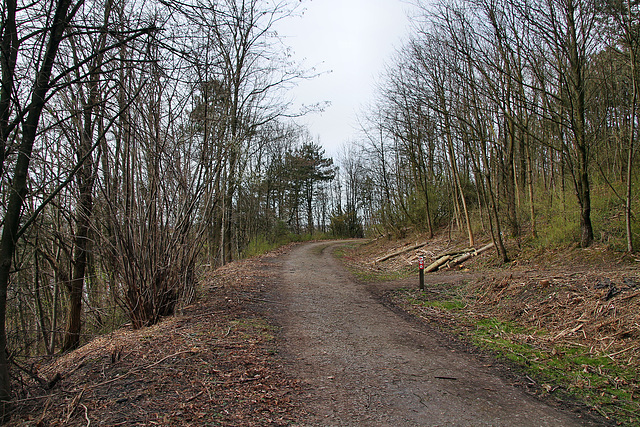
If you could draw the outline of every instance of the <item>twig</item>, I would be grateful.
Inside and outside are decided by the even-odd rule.
[[[45,406],[42,414],[39,419],[39,421],[34,425],[43,425],[44,420],[46,417],[47,412],[51,404],[51,399],[49,399],[45,404]]]
[[[165,357],[154,363],[143,368],[142,369],[146,370],[156,366],[161,363],[168,359],[182,354],[191,353],[196,353],[196,351],[192,350],[187,350],[179,352]]]
[[[90,420],[88,416],[88,408],[83,404],[80,405],[84,408],[85,412],[85,414],[84,415],[87,422],[86,427],[90,427],[91,423]]]
[[[202,390],[194,396],[186,400],[187,403],[192,401],[194,400],[203,394],[204,394],[205,390]]]
[[[246,378],[233,381],[232,381],[228,384],[241,384],[254,381],[257,381],[263,378],[259,377],[255,377],[253,378]]]
[[[608,354],[607,357],[611,358],[614,356],[621,354],[630,350],[638,347],[638,345],[634,345],[632,346],[614,353]]]
[[[592,408],[598,412],[601,416],[608,420],[609,419],[610,419],[599,407],[594,405]]]
[[[45,390],[49,390],[53,388],[58,381],[62,379],[61,375],[58,372],[51,380],[47,380],[43,378],[32,368],[26,368],[17,363],[12,357],[9,361],[14,365],[20,370],[39,383],[41,387],[45,389]]]
[[[80,392],[76,396],[68,406],[69,410],[69,412],[67,415],[65,423],[68,423],[70,419],[78,405],[83,395],[85,390],[84,389]]]
[[[62,393],[51,393],[53,394],[48,394],[40,396],[36,396],[27,398],[11,400],[11,404],[22,403],[43,399],[55,397],[61,394]]]
[[[571,334],[576,332],[584,326],[584,323],[580,323],[579,325],[571,329],[567,328],[562,331],[555,336],[552,340],[553,341],[554,341],[566,335]]]
[[[640,292],[636,292],[629,295],[627,295],[623,297],[618,298],[618,302],[620,302],[629,299],[639,296],[640,296]]]
[[[94,388],[112,383],[123,379],[135,373],[140,371],[149,369],[154,367],[168,359],[182,354],[191,353],[197,353],[193,350],[185,350],[169,355],[150,365],[142,367],[137,367],[132,369],[126,373],[118,377],[90,386]]]

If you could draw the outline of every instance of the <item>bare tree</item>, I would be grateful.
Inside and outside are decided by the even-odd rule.
[[[38,64],[30,99],[27,103],[21,103],[16,97],[14,82],[17,78],[15,65],[19,54],[19,41],[16,19],[17,5],[15,1],[9,0],[5,2],[7,15],[4,20],[2,39],[2,94],[0,102],[2,110],[0,135],[3,139],[2,156],[2,171],[7,170],[7,152],[17,148],[17,157],[12,175],[9,202],[4,212],[2,236],[0,240],[0,382],[1,419],[6,420],[9,414],[8,402],[11,398],[10,380],[7,356],[5,351],[6,345],[5,324],[7,291],[9,286],[12,261],[19,235],[21,213],[27,190],[27,181],[31,155],[35,141],[40,117],[51,88],[52,71],[63,36],[77,10],[81,7],[82,1],[74,3],[69,0],[61,0],[54,3],[51,9],[55,11],[50,24],[44,28],[42,40],[46,40],[42,46],[44,54]],[[19,146],[15,147],[8,146],[10,136],[21,123],[21,136]],[[19,119],[10,120],[11,113]]]
[[[79,52],[73,49],[74,42],[93,30],[92,26],[86,27],[85,31],[74,31],[71,24],[86,3],[63,0],[25,5],[18,14],[16,2],[8,0],[3,8],[5,12],[2,39],[2,83],[0,133],[2,140],[2,173],[13,167],[12,177],[3,176],[3,193],[8,195],[8,202],[3,211],[3,228],[0,243],[0,320],[2,327],[0,334],[0,348],[6,349],[6,300],[11,278],[12,260],[20,239],[36,221],[49,202],[68,186],[75,176],[86,166],[86,162],[98,144],[86,138],[77,145],[76,160],[72,166],[64,170],[65,175],[56,179],[58,183],[51,193],[41,194],[31,206],[24,202],[32,196],[29,192],[29,175],[34,164],[32,160],[41,148],[36,143],[47,142],[46,138],[35,138],[41,131],[45,106],[71,80],[83,80],[89,78],[85,66],[92,65],[89,75],[97,76],[103,59],[103,54],[149,30],[149,28],[121,34],[101,43],[97,51]],[[86,210],[91,204],[89,196],[91,176],[85,168],[80,183],[85,190],[81,207],[78,212],[79,228],[76,264],[79,269],[74,273],[79,282],[85,277],[81,267],[86,261],[86,237],[82,217],[87,218]],[[0,351],[0,398],[3,402],[3,418],[8,415],[7,410],[10,394],[9,370],[5,351]],[[78,55],[73,62],[59,56],[62,47],[68,47]],[[95,92],[84,100],[92,104],[87,117],[92,117],[92,109],[99,103]],[[86,132],[82,138],[89,136]],[[65,115],[64,120],[71,118]]]

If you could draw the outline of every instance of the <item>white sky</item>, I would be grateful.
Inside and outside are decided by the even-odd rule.
[[[297,121],[308,126],[312,135],[320,137],[320,142],[330,156],[336,156],[341,146],[358,137],[357,117],[368,103],[372,103],[375,92],[375,83],[394,53],[409,33],[409,20],[406,15],[411,5],[402,0],[303,0],[299,10],[305,13],[300,17],[293,17],[280,24],[278,33],[285,38],[284,43],[293,49],[294,58],[302,62],[303,68],[315,67],[318,72],[327,72],[314,79],[303,81],[291,92],[295,105],[309,105],[325,101],[332,103],[322,113],[309,114]]]

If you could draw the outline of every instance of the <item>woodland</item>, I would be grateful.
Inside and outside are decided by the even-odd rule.
[[[0,349],[0,398],[3,418],[8,417],[15,372],[27,372],[30,357],[68,352],[94,337],[129,323],[136,329],[150,326],[194,300],[200,275],[227,263],[294,240],[325,237],[402,236],[411,229],[464,233],[471,248],[481,234],[490,238],[501,261],[508,262],[524,244],[536,247],[603,244],[617,251],[634,253],[639,240],[637,161],[640,21],[638,0],[444,0],[418,2],[412,37],[402,45],[379,80],[378,97],[361,115],[362,139],[347,144],[338,160],[329,159],[318,141],[295,120],[306,111],[291,111],[286,89],[315,73],[292,62],[287,47],[274,30],[278,22],[295,14],[298,2],[255,0],[156,1],[120,0],[52,0],[33,2],[3,0],[1,13],[0,162]]]

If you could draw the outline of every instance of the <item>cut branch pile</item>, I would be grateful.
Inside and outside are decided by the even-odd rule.
[[[532,277],[506,277],[477,283],[469,293],[475,292],[480,296],[474,304],[475,315],[481,316],[495,316],[546,332],[522,337],[525,342],[534,344],[538,348],[558,346],[585,348],[591,354],[597,354],[612,359],[620,357],[621,363],[633,363],[632,357],[640,357],[640,310],[640,281],[638,277],[609,273],[607,277],[590,274],[574,274],[558,274],[552,278]],[[612,288],[618,292],[612,293]]]

